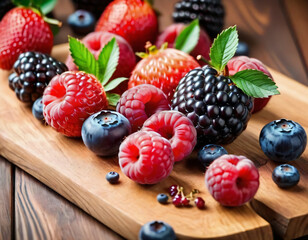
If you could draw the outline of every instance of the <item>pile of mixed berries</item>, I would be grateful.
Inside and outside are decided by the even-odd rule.
[[[58,22],[46,20],[40,11],[34,11],[28,6],[14,8],[5,15],[0,23],[0,68],[8,70],[14,68],[14,72],[9,76],[9,85],[19,100],[33,105],[32,111],[34,116],[65,136],[72,137],[81,137],[85,145],[98,156],[118,156],[119,165],[122,171],[127,177],[140,184],[155,184],[167,178],[171,173],[174,165],[190,156],[193,150],[198,150],[198,158],[205,169],[205,185],[215,200],[226,206],[238,206],[244,204],[253,198],[259,188],[259,173],[255,163],[243,156],[230,155],[220,144],[232,143],[246,128],[253,113],[262,110],[269,101],[271,96],[279,93],[270,73],[259,60],[242,56],[232,58],[236,52],[238,44],[238,37],[236,26],[228,28],[218,35],[223,25],[224,9],[220,1],[182,1],[176,4],[173,16],[175,22],[158,36],[158,21],[155,11],[147,1],[139,0],[116,0],[110,2],[98,20],[95,31],[90,33],[81,40],[69,37],[70,54],[64,64],[49,56],[53,43],[53,34],[50,25]],[[297,123],[290,120],[281,119],[267,124],[260,133],[260,146],[267,157],[277,162],[285,163],[299,158],[304,151],[307,143],[307,137],[304,129]],[[169,189],[170,197],[163,193],[156,196],[159,203],[167,203],[171,197],[174,206],[188,206],[192,200],[199,209],[205,208],[205,201],[200,197],[194,197],[200,191],[194,190],[186,196],[182,187],[173,184]],[[274,169],[273,180],[281,187],[289,187],[299,183],[299,173],[292,165],[284,164]],[[163,224],[151,223],[140,235],[152,234],[150,226],[158,225],[172,235],[172,231]],[[119,183],[119,173],[111,172],[106,175],[106,179],[112,184]],[[75,25],[74,19],[81,16],[73,16],[71,25],[77,28],[78,33],[86,33],[89,29],[78,29],[79,25]],[[125,14],[117,14],[118,7],[128,6]],[[96,20],[85,15],[82,20],[92,22]],[[136,50],[139,58],[134,57]]]

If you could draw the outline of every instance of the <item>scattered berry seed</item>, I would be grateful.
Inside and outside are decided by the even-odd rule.
[[[172,197],[176,195],[178,192],[178,185],[171,185],[169,188],[169,193]]]
[[[197,197],[194,201],[196,206],[200,209],[206,208],[205,207],[205,202],[201,197]]]
[[[112,171],[108,173],[107,172],[106,179],[107,181],[112,184],[118,183],[119,179],[119,174],[116,172]]]
[[[166,194],[162,193],[161,193],[157,195],[157,200],[158,202],[163,204],[167,203],[169,198],[168,197]]]
[[[172,200],[172,203],[177,207],[178,207],[182,206],[181,196],[180,195],[176,195]]]
[[[188,206],[190,202],[191,201],[186,198],[186,197],[182,197],[181,200],[181,204],[184,206]]]

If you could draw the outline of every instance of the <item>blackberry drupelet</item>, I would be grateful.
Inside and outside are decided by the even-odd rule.
[[[202,68],[196,68],[185,75],[181,80],[174,95],[172,102],[172,109],[182,112],[189,118],[190,118],[197,130],[197,146],[198,148],[206,144],[212,143],[217,144],[223,144],[232,142],[236,137],[240,135],[247,125],[248,120],[250,119],[253,106],[252,98],[243,93],[238,87],[236,87],[230,79],[222,75],[218,75],[216,70],[207,65]]]
[[[72,1],[74,5],[75,9],[81,9],[86,10],[92,13],[96,18],[97,19],[100,17],[104,10],[111,1],[112,3],[112,0],[72,0]]]
[[[220,0],[182,0],[175,4],[173,15],[173,21],[178,22],[188,23],[195,19],[199,19],[200,26],[204,28],[207,32],[211,38],[215,38],[221,31],[223,27],[224,23],[224,8]]]
[[[32,103],[41,96],[42,96],[45,88],[53,77],[58,74],[60,74],[68,70],[67,66],[63,63],[58,61],[46,54],[35,52],[25,52],[27,53],[22,53],[14,64],[14,71],[9,77],[9,85],[11,89],[15,91],[17,98],[23,102],[28,103]]]
[[[6,13],[10,10],[16,6],[12,3],[12,0],[1,0],[0,3],[0,22],[1,20]]]

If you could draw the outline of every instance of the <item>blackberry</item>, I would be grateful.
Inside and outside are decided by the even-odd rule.
[[[192,70],[181,79],[173,98],[172,103],[172,109],[182,112],[193,122],[197,132],[198,147],[211,143],[218,144],[223,144],[232,142],[246,128],[247,123],[251,116],[251,112],[253,108],[253,103],[252,98],[243,93],[238,87],[236,87],[230,79],[222,75],[218,75],[216,70],[206,65],[206,66]]]
[[[97,19],[99,18],[108,4],[112,2],[112,0],[72,0],[74,5],[75,9],[81,9],[86,10],[92,13],[95,17]]]
[[[10,10],[15,7],[13,3],[12,4],[12,0],[1,0],[0,3],[0,22],[1,20],[6,13]]]
[[[11,89],[15,91],[17,98],[23,102],[28,103],[32,103],[41,96],[42,96],[45,88],[53,77],[58,74],[60,74],[68,70],[67,66],[63,63],[58,61],[46,54],[35,52],[27,52],[19,55],[19,57],[14,64],[14,71],[9,77],[9,85]]]
[[[182,0],[175,4],[173,15],[174,22],[179,22],[188,23],[195,19],[199,19],[200,26],[204,28],[212,39],[213,39],[222,31],[224,23],[224,14],[225,14],[223,5],[222,5],[220,0]]]

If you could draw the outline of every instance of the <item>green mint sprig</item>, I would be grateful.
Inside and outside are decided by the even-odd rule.
[[[119,84],[129,79],[123,77],[114,79],[111,81],[109,81],[111,77],[115,71],[118,64],[119,56],[119,47],[117,43],[115,38],[112,38],[104,47],[100,53],[98,59],[96,60],[93,54],[88,50],[84,44],[75,38],[69,36],[69,46],[71,54],[75,64],[78,66],[79,70],[87,73],[92,74],[100,81],[105,90],[108,102],[110,106],[115,106],[120,98],[120,94],[111,93],[107,93],[116,88]]]
[[[197,45],[200,35],[200,31],[199,20],[197,19],[193,21],[186,27],[185,27],[177,37],[175,41],[175,48],[189,54],[195,47]]]
[[[263,72],[258,70],[253,70],[245,70],[238,72],[234,75],[229,77],[237,87],[241,89],[244,93],[252,97],[259,98],[263,98],[268,97],[274,95],[280,94],[281,93],[277,90],[277,86],[275,82]],[[225,30],[220,34],[217,37],[214,41],[210,50],[210,65],[217,70],[219,74],[223,74],[225,70],[226,66],[228,62],[234,55],[238,46],[238,33],[235,25]]]

